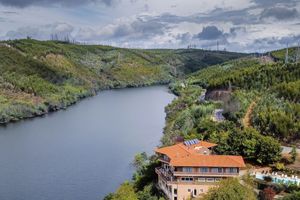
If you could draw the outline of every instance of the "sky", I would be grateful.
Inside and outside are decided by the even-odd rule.
[[[132,48],[185,48],[189,45],[194,45],[198,48],[214,50],[218,47],[229,51],[250,52],[261,52],[297,45],[300,41],[300,0],[0,0],[0,40],[17,39],[29,37],[41,40],[48,40],[55,36],[60,39],[68,37],[77,41],[92,44],[101,44]]]

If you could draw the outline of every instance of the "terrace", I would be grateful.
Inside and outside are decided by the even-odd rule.
[[[178,177],[191,177],[195,178],[200,177],[235,177],[239,175],[239,173],[238,169],[234,168],[234,170],[229,170],[232,168],[220,168],[223,170],[218,171],[208,170],[206,171],[196,170],[197,168],[191,171],[187,171],[177,170],[166,169],[162,167],[158,167],[155,169],[157,174],[162,175],[165,180],[168,181],[173,181],[178,179]]]

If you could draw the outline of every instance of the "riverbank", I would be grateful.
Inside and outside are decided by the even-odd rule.
[[[26,112],[24,115],[20,115],[17,117],[11,118],[1,119],[0,124],[0,126],[4,126],[10,123],[15,123],[21,120],[31,119],[37,117],[39,117],[61,110],[69,109],[67,108],[76,104],[82,100],[86,98],[93,97],[104,91],[120,89],[138,88],[145,87],[160,86],[164,86],[168,85],[171,81],[165,81],[167,82],[162,82],[154,83],[149,85],[141,84],[143,85],[131,86],[132,85],[124,86],[110,87],[98,89],[91,90],[86,93],[79,96],[74,96],[72,101],[54,105],[44,105],[48,103],[44,103],[36,106],[37,109],[30,112]]]
[[[94,95],[101,90],[116,88],[137,87],[169,83],[173,79],[180,77],[199,69],[228,60],[244,56],[246,54],[217,51],[207,51],[195,49],[159,50],[128,49],[97,45],[79,45],[55,41],[39,41],[28,39],[26,40],[2,41],[0,47],[0,58],[2,62],[0,64],[0,123],[4,124],[26,118],[30,118],[61,109],[64,109],[83,98]]]

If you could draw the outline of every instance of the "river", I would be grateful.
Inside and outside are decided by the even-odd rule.
[[[124,181],[131,179],[134,170],[131,164],[135,154],[144,151],[151,154],[161,138],[165,120],[164,108],[175,97],[168,92],[167,88],[162,86],[141,88],[113,90],[100,92],[97,96],[85,99],[79,103],[64,110],[49,114],[45,116],[10,124],[4,127],[0,127],[0,200],[93,200],[102,199],[107,193],[112,192]]]

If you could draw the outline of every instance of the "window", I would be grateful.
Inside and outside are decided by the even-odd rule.
[[[198,182],[205,182],[205,178],[198,178]]]
[[[201,194],[203,191],[203,189],[200,189]]]
[[[208,168],[204,167],[202,167],[201,169],[200,167],[200,172],[203,173],[207,173],[208,172]]]
[[[211,168],[211,172],[216,173],[218,173],[218,168]]]
[[[177,195],[177,190],[178,189],[174,188],[174,195]]]
[[[182,177],[181,180],[186,182],[190,182],[193,181],[193,178],[189,177]]]
[[[174,200],[177,200],[177,197],[174,197]]]
[[[237,173],[237,168],[229,168],[229,172],[232,173]]]
[[[218,173],[222,173],[223,172],[223,168],[218,168]]]
[[[206,182],[214,182],[214,178],[208,178],[207,177]]]
[[[191,192],[191,189],[188,189],[188,192]]]
[[[194,189],[194,196],[197,196],[197,191],[198,190]]]
[[[183,172],[192,172],[192,168],[188,167],[183,167]]]
[[[163,155],[163,159],[165,160],[169,160],[169,158],[165,155]]]

